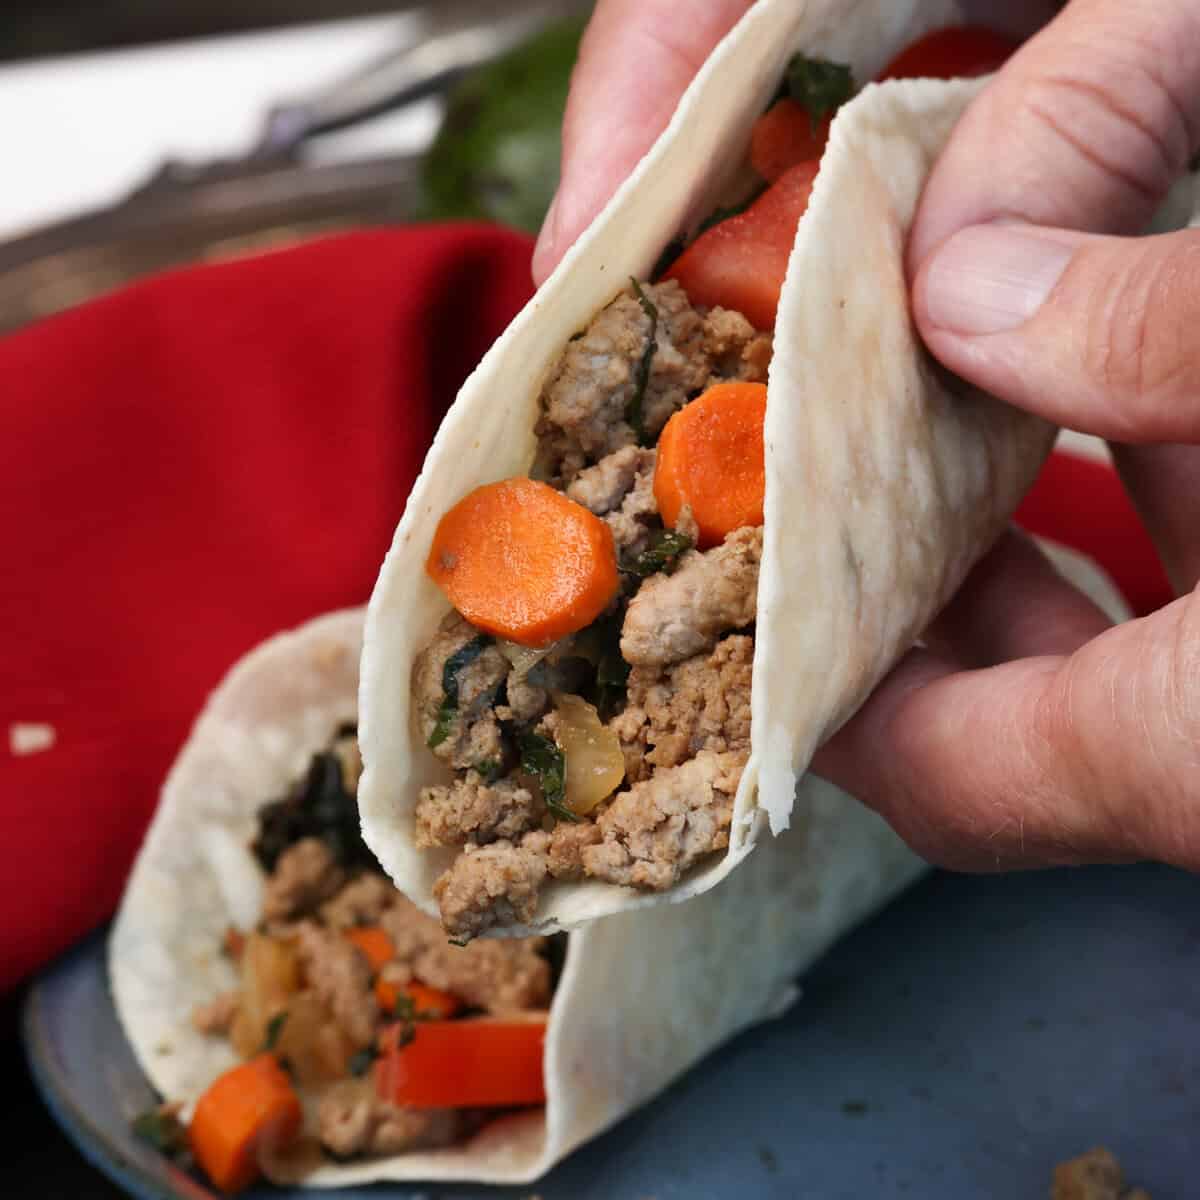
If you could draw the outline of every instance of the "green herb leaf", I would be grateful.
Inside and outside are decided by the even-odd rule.
[[[648,548],[635,558],[622,563],[621,571],[642,578],[658,573],[671,574],[676,567],[681,556],[691,549],[694,543],[690,537],[673,531],[663,530],[655,533]]]
[[[168,1106],[158,1106],[138,1115],[131,1123],[132,1130],[136,1137],[145,1142],[159,1152],[170,1157],[182,1154],[187,1150],[187,1141],[186,1130],[173,1109]]]
[[[274,1015],[267,1023],[263,1047],[263,1052],[270,1052],[275,1050],[289,1013],[285,1010]]]
[[[469,945],[472,939],[468,936],[460,938],[451,937],[447,939],[448,944],[452,945],[459,948],[464,948]]]
[[[647,445],[643,413],[644,398],[650,375],[653,357],[657,350],[657,334],[658,310],[645,294],[637,280],[631,277],[630,281],[635,295],[650,324],[645,345],[636,370],[634,393],[627,406],[625,417],[634,431],[639,445]]]
[[[493,638],[487,634],[480,634],[467,642],[447,658],[443,666],[442,681],[445,701],[457,707],[459,700],[459,674],[476,660],[484,650],[492,644]]]
[[[786,73],[787,92],[793,100],[809,113],[814,129],[820,120],[837,109],[854,95],[856,89],[852,74],[848,65],[821,58],[812,58],[798,53],[789,63]]]
[[[522,770],[538,779],[547,808],[559,820],[577,822],[580,818],[565,805],[565,758],[563,752],[553,741],[532,731],[524,731],[519,738]]]
[[[427,745],[431,750],[442,744],[449,736],[458,712],[457,705],[444,700],[437,711],[434,727],[427,741]]]
[[[482,760],[472,764],[472,768],[483,780],[487,784],[493,783],[503,775],[504,771],[503,761],[497,760]]]
[[[357,1078],[365,1075],[377,1058],[379,1053],[375,1045],[369,1045],[351,1056],[347,1063],[347,1069],[350,1075]]]
[[[459,707],[459,677],[461,672],[472,664],[494,640],[490,635],[480,634],[468,641],[445,659],[442,672],[443,698],[436,715],[434,727],[427,740],[427,746],[433,749],[445,742],[450,735]]]

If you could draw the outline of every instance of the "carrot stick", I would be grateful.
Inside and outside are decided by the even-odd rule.
[[[380,927],[363,927],[348,928],[345,932],[346,938],[354,944],[367,960],[373,973],[377,973],[381,968],[395,957],[395,948],[389,935]]]
[[[380,978],[375,984],[375,995],[381,1009],[387,1013],[393,1013],[401,997],[407,997],[412,1003],[413,1014],[419,1019],[448,1019],[456,1015],[464,1005],[454,994],[413,981],[400,985]]]
[[[376,1065],[376,1089],[380,1096],[394,1103],[425,1108],[473,1108],[506,1107],[541,1104],[545,1101],[542,1060],[546,1024],[544,1014],[535,1019],[490,1019],[418,1022],[413,1028],[413,1040],[407,1045],[396,1045],[395,1028],[385,1037],[384,1052]]]
[[[653,489],[665,524],[674,528],[686,503],[699,529],[699,545],[703,548],[719,544],[734,529],[762,524],[765,482],[763,436],[767,391],[764,384],[734,382],[717,384],[670,417],[660,437]]]
[[[806,161],[820,158],[828,139],[833,114],[815,121],[803,107],[790,98],[782,98],[757,120],[751,132],[750,161],[755,171],[768,181],[774,182],[789,168]]]
[[[302,1122],[302,1108],[290,1081],[273,1054],[262,1054],[220,1075],[198,1100],[189,1128],[189,1143],[197,1162],[217,1188],[230,1194],[246,1188],[258,1175],[258,1152],[263,1146],[279,1147],[294,1138]]]
[[[477,627],[524,646],[543,646],[588,626],[605,608],[618,589],[617,561],[611,531],[604,521],[547,484],[521,477],[482,486],[471,492],[441,518],[425,568],[462,616]]]

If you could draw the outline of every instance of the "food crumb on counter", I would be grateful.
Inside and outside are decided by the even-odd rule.
[[[51,749],[55,744],[57,733],[54,726],[43,722],[12,722],[9,727],[9,752],[15,757],[35,754]]]

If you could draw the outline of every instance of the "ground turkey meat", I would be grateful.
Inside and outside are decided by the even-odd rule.
[[[644,449],[632,444],[623,447],[606,456],[594,465],[581,471],[566,490],[568,496],[594,513],[602,516],[618,508],[633,486],[638,475],[648,469],[652,472],[656,454],[653,449]]]
[[[223,1035],[229,1032],[238,1010],[239,996],[238,991],[230,991],[219,995],[209,1002],[198,1006],[192,1012],[191,1023],[198,1032],[208,1035]]]
[[[715,306],[704,317],[702,331],[703,354],[712,362],[712,377],[709,385],[728,379],[766,383],[772,354],[773,345],[771,335],[757,331],[741,313]]]
[[[499,722],[493,704],[509,672],[510,664],[494,645],[490,645],[458,673],[458,706],[447,737],[432,749],[435,755],[455,768],[465,768],[500,761],[504,754]],[[437,635],[418,657],[414,667],[414,694],[421,736],[427,741],[435,729],[444,698],[443,668],[447,659],[480,634],[477,630],[453,611],[441,624]]]
[[[449,1145],[457,1140],[460,1129],[459,1114],[454,1110],[427,1110],[399,1107],[379,1098],[370,1079],[344,1081],[333,1086],[321,1098],[318,1108],[318,1130],[321,1143],[335,1155],[342,1158],[364,1155],[389,1155],[420,1148],[431,1148]]]
[[[583,851],[588,846],[597,844],[603,839],[599,829],[593,821],[582,821],[577,823],[559,822],[547,837],[545,851],[547,858],[548,871],[553,878],[561,880],[577,880],[583,877]],[[533,835],[529,835],[524,844],[528,844]]]
[[[705,855],[727,847],[734,797],[748,755],[741,753],[718,753],[704,751],[678,767],[658,770],[651,778],[618,795],[597,821],[604,842],[582,850],[587,874],[619,884],[662,891],[676,883],[684,871]]]
[[[617,553],[620,559],[633,559],[648,547],[653,530],[660,526],[657,500],[653,489],[656,451],[648,451],[636,474],[632,486],[619,507],[603,517],[612,532]]]
[[[344,883],[345,875],[323,841],[311,837],[300,840],[281,853],[266,884],[263,907],[264,919],[270,923],[287,921],[306,914],[337,893]]]
[[[464,778],[457,778],[449,785],[432,786],[421,789],[416,809],[416,845],[420,848],[486,843],[500,839],[512,840],[541,823],[545,805],[527,789],[508,778],[489,785],[475,771],[468,771]]]
[[[537,474],[570,484],[586,466],[638,441],[637,432],[626,419],[637,385],[639,366],[651,338],[652,320],[636,296],[626,291],[598,314],[581,336],[570,341],[542,394]],[[642,288],[646,299],[658,312],[653,328],[654,347],[641,408],[643,432],[654,439],[670,416],[714,381],[723,378],[765,380],[771,345],[769,336],[757,333],[741,315],[716,308],[705,315],[692,307],[678,282],[668,281]]]
[[[321,906],[320,915],[324,924],[333,929],[345,929],[360,925],[377,925],[384,912],[393,901],[397,893],[384,877],[373,871],[368,871],[358,876],[346,884],[336,896]]]
[[[304,922],[297,927],[295,944],[309,983],[324,1006],[354,1045],[360,1048],[372,1043],[381,1015],[372,990],[372,972],[364,955],[340,932],[328,931],[311,922]]]
[[[652,769],[676,766],[703,751],[748,751],[750,746],[752,668],[755,641],[746,635],[732,635],[719,642],[711,653],[697,655],[663,671],[650,667],[635,667],[629,674],[627,707],[609,723],[625,751],[627,778],[634,782],[647,777]]]
[[[540,952],[545,940],[540,938],[473,941],[465,947],[450,945],[443,934],[436,943],[430,945],[412,962],[413,973],[422,983],[456,994],[471,1007],[498,1013],[545,1008],[550,999],[550,964]]]
[[[467,847],[434,884],[433,893],[439,905],[444,929],[454,937],[474,937],[496,924],[528,924],[535,915],[539,891],[548,873],[545,853],[504,840],[480,847]]]
[[[762,550],[762,528],[746,528],[733,531],[721,545],[704,552],[692,551],[683,556],[676,571],[671,575],[659,574],[645,581],[629,604],[621,635],[621,655],[634,666],[669,666],[713,647],[721,634],[752,623],[756,612],[758,576]]]

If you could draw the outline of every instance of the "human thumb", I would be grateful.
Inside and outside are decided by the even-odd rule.
[[[1120,442],[1200,442],[1200,229],[1143,239],[1109,237],[1014,223],[971,226],[951,236],[926,259],[914,284],[914,312],[927,346],[947,367],[995,395],[1059,424]]]

